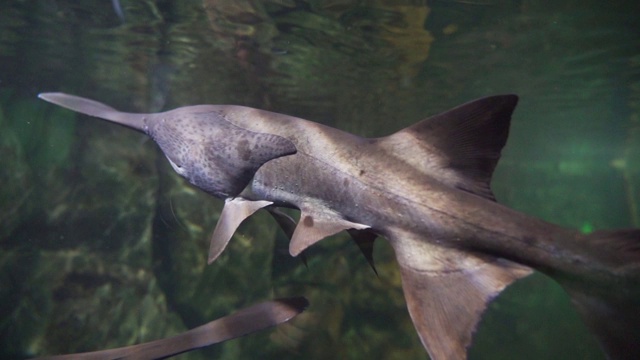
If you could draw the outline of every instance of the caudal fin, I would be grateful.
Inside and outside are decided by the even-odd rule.
[[[587,236],[582,245],[589,253],[593,268],[598,270],[591,273],[592,277],[564,279],[560,281],[571,297],[572,301],[588,327],[596,337],[609,359],[640,359],[640,229],[599,231]]]

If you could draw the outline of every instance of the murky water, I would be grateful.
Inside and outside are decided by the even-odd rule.
[[[130,0],[111,1],[15,0],[0,4],[0,156],[1,162],[0,227],[0,357],[8,358],[103,349],[167,336],[268,298],[305,294],[313,305],[301,318],[278,328],[187,355],[183,358],[427,359],[408,316],[391,250],[383,240],[375,247],[378,278],[344,235],[324,241],[310,250],[305,264],[287,256],[287,241],[266,214],[248,220],[221,259],[206,267],[207,243],[223,203],[189,187],[175,175],[151,142],[128,130],[56,109],[35,98],[40,91],[61,91],[94,98],[124,110],[149,112],[198,103],[247,105],[317,121],[365,136],[382,136],[473,98],[500,93],[517,93],[520,97],[507,146],[492,183],[499,202],[546,220],[585,230],[640,226],[640,48],[637,1],[545,1],[541,0],[413,1],[333,1]],[[492,305],[477,333],[470,357],[476,359],[602,359],[602,355],[561,289],[539,274],[514,285]]]

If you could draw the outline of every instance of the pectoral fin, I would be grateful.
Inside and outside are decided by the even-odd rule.
[[[229,198],[225,200],[225,204],[211,239],[208,261],[209,265],[220,255],[227,245],[234,233],[242,222],[258,210],[272,204],[270,201],[251,201],[237,197],[235,198]]]
[[[406,303],[415,327],[423,344],[432,360],[467,359],[467,348],[471,344],[473,334],[489,302],[514,281],[528,275],[532,272],[530,268],[513,263],[503,259],[487,257],[479,257],[470,253],[449,249],[439,254],[430,259],[425,259],[424,263],[431,263],[429,268],[417,269],[415,263],[411,264],[415,248],[398,251],[396,242],[395,247],[400,268]],[[446,253],[446,257],[438,257]]]
[[[302,210],[300,220],[292,236],[290,247],[290,254],[295,257],[308,247],[325,238],[347,229],[356,229],[360,230],[369,228],[369,226],[352,222],[341,218],[337,215],[332,213],[313,212]]]

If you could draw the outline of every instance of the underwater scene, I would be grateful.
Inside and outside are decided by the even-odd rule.
[[[145,134],[47,103],[38,94],[62,92],[95,100],[119,110],[134,113],[155,113],[197,104],[240,105],[308,120],[366,138],[381,138],[474,99],[501,94],[519,95],[504,148],[487,154],[491,190],[481,199],[490,220],[497,202],[532,217],[588,234],[607,229],[640,228],[640,4],[637,0],[416,0],[410,1],[374,0],[10,0],[0,3],[0,331],[0,359],[23,359],[117,348],[170,337],[268,300],[305,296],[310,305],[269,324],[275,327],[176,356],[182,359],[429,359],[409,314],[395,248],[385,238],[355,243],[344,230],[312,245],[295,257],[290,255],[291,232],[276,219],[298,219],[300,211],[288,208],[278,218],[263,209],[243,221],[217,259],[208,265],[211,238],[226,202],[191,185],[177,173],[182,167]],[[605,354],[560,283],[537,271],[492,294],[467,345],[469,359],[605,359]],[[385,190],[401,189],[399,165],[387,162],[359,173],[387,174]],[[276,175],[317,182],[316,192],[347,193],[324,178],[300,170]],[[640,310],[640,283],[637,277],[621,289]],[[390,219],[407,216],[396,208],[375,209]],[[329,167],[350,160],[326,155]],[[407,146],[403,150],[410,158],[424,150]],[[293,151],[285,151],[264,165],[286,159]],[[456,152],[456,137],[440,139]],[[306,133],[293,141],[321,142]],[[361,138],[339,136],[348,147]],[[638,255],[639,237],[627,248]],[[428,328],[436,339],[447,330]],[[616,330],[618,318],[612,316],[607,325]],[[295,135],[297,127],[281,130]]]

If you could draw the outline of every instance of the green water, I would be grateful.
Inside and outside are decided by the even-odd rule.
[[[147,112],[200,103],[245,105],[314,120],[364,136],[382,136],[476,97],[511,92],[520,95],[507,146],[494,176],[493,187],[499,202],[549,221],[584,230],[640,226],[640,43],[637,1],[566,0],[378,1],[119,0],[124,22],[109,0],[8,0],[0,5],[0,164],[0,358],[24,358],[41,355],[95,350],[132,344],[171,335],[268,298],[305,294],[312,304],[307,312],[289,324],[180,357],[186,359],[329,359],[428,359],[407,314],[392,251],[385,241],[377,242],[374,254],[380,276],[376,276],[346,235],[325,240],[308,251],[306,264],[287,255],[287,240],[268,215],[259,214],[245,223],[220,259],[207,267],[208,238],[218,218],[222,202],[184,184],[153,144],[130,130],[72,114],[37,100],[39,91],[62,91],[97,99],[123,110]],[[469,356],[474,359],[604,359],[596,343],[581,322],[563,291],[549,279],[537,274],[513,285],[491,305],[477,332]]]

